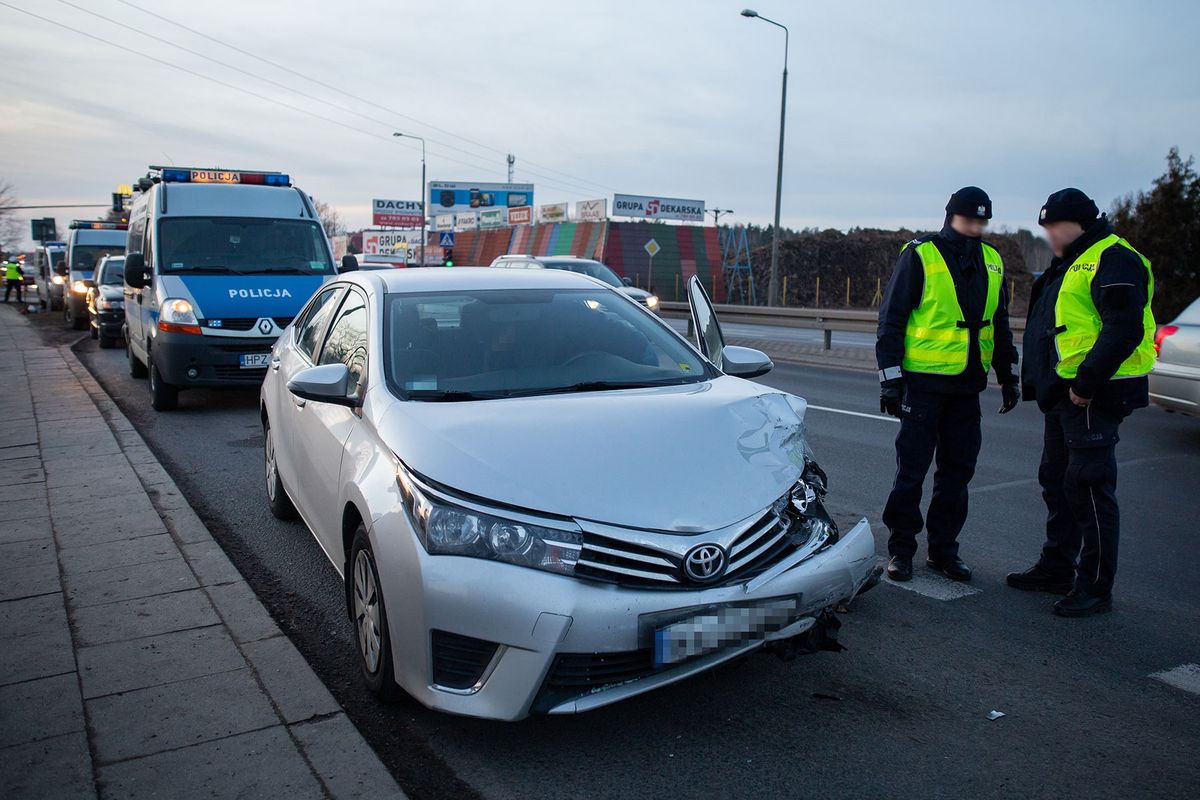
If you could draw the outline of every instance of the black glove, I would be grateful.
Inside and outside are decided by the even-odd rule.
[[[1001,385],[1002,397],[1002,404],[998,411],[1001,414],[1005,414],[1014,409],[1017,405],[1020,399],[1020,391],[1017,383],[1006,383]]]
[[[897,418],[901,418],[901,410],[903,390],[902,383],[898,381],[886,383],[881,385],[880,396],[880,412]]]

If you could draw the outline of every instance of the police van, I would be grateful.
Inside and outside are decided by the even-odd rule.
[[[152,408],[162,411],[176,408],[179,390],[195,387],[255,386],[265,377],[273,343],[316,289],[336,275],[331,248],[311,200],[284,173],[151,166],[148,175],[138,181],[130,214],[125,272],[125,329],[130,370],[133,377],[148,377]]]
[[[58,266],[65,261],[66,243],[61,241],[46,241],[38,246],[35,252],[32,268],[36,275],[38,299],[43,310],[59,310],[62,306],[64,278]]]
[[[69,227],[70,233],[67,241],[65,265],[57,272],[61,276],[64,321],[68,326],[77,330],[83,330],[89,328],[89,317],[87,305],[87,291],[93,285],[94,271],[105,256],[124,254],[127,236],[127,225],[122,223],[80,220],[74,220]]]

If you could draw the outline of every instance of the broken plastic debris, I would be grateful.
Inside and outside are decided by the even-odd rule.
[[[993,721],[1002,717],[1006,716],[1004,712],[1002,712],[992,709],[988,714],[988,719]]]

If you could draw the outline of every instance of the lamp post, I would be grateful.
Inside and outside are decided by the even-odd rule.
[[[787,87],[787,69],[789,34],[787,27],[775,21],[762,16],[752,9],[745,9],[740,12],[743,17],[759,19],[782,29],[785,34],[785,51],[782,78],[782,90],[778,157],[773,236],[772,241],[768,293],[768,306],[778,306],[779,292],[778,252],[780,234],[780,216],[786,111]]]
[[[421,141],[421,192],[419,196],[419,202],[422,216],[421,231],[420,266],[425,266],[426,230],[427,215],[426,196],[426,171],[425,140],[421,137],[400,132],[394,132],[393,137],[405,137]]]

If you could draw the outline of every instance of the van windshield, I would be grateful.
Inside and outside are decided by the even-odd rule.
[[[314,275],[334,274],[334,269],[321,227],[310,221],[266,218],[210,217],[176,217],[162,220],[159,225],[159,270],[163,273],[257,274],[280,273]]]
[[[75,271],[92,272],[105,256],[124,254],[125,249],[124,245],[106,244],[98,244],[86,245],[76,244],[71,249],[71,259],[70,270]]]

